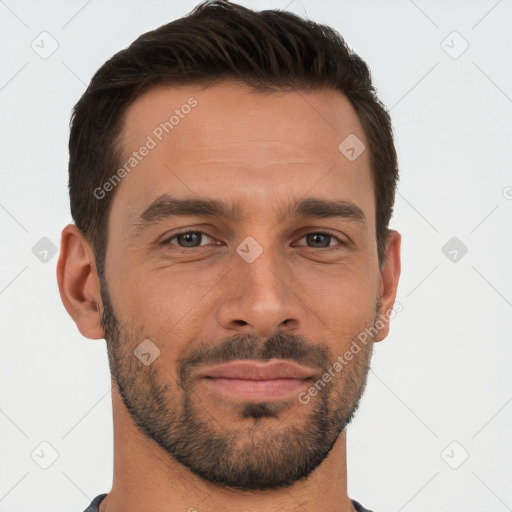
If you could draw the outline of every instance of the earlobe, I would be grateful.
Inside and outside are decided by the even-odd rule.
[[[401,258],[400,254],[401,244],[401,234],[397,231],[391,230],[388,236],[386,244],[386,261],[381,271],[379,293],[381,300],[381,308],[377,320],[379,331],[373,340],[377,342],[386,338],[389,333],[389,319],[394,306],[401,269]]]
[[[57,268],[57,280],[62,301],[67,311],[73,319],[82,335],[90,339],[104,339],[104,332],[100,319],[99,309],[101,305],[100,282],[97,274],[95,261],[93,252],[89,243],[79,229],[74,224],[69,224],[62,230],[60,253]]]

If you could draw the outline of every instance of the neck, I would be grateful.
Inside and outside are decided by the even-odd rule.
[[[100,505],[100,512],[135,512],[141,510],[150,510],[154,512],[172,512],[176,511],[207,512],[222,510],[226,512],[238,512],[243,509],[261,512],[275,512],[277,508],[282,511],[335,512],[353,512],[354,508],[347,492],[346,449],[346,431],[341,433],[329,455],[307,479],[296,482],[293,486],[283,489],[259,491],[243,491],[215,486],[201,479],[172,458],[153,441],[144,437],[135,426],[118,393],[113,386],[114,452],[114,475],[112,489]]]

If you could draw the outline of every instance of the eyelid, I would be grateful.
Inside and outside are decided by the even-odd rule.
[[[187,228],[189,229],[185,229],[182,231],[176,232],[171,235],[167,237],[162,241],[162,245],[169,245],[171,240],[175,238],[180,235],[190,233],[198,233],[208,237],[214,240],[215,240],[215,237],[214,237],[207,232],[203,230],[199,229],[193,229]],[[182,247],[176,246],[180,249],[188,250],[187,249],[186,247]],[[193,249],[198,249],[196,248],[190,248]],[[204,246],[200,246],[198,247],[202,247]]]
[[[316,234],[327,235],[335,239],[339,242],[339,245],[348,245],[349,241],[341,238],[336,234],[328,230],[323,230],[321,229],[317,231],[315,230],[310,230],[301,235],[297,240],[300,240],[306,236],[312,234]],[[333,247],[327,247],[329,248],[323,248],[325,249],[329,249]],[[310,248],[313,249],[315,248]]]

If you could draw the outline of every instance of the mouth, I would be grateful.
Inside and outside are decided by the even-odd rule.
[[[299,392],[301,388],[309,386],[311,381],[314,377],[315,373],[312,369],[303,367],[296,364],[280,360],[269,360],[268,362],[238,361],[205,369],[198,375],[209,388],[218,393],[241,399],[262,400],[268,400],[283,399]]]

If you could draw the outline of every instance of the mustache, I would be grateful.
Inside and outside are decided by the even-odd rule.
[[[238,335],[224,340],[219,344],[204,343],[198,344],[185,353],[177,362],[178,382],[184,388],[189,380],[191,371],[195,368],[206,365],[227,363],[236,360],[252,360],[257,361],[268,360],[273,358],[293,361],[299,364],[311,367],[317,367],[321,369],[327,368],[332,358],[331,352],[327,346],[310,343],[304,336],[288,333],[279,333],[267,338],[261,338],[247,334]]]

